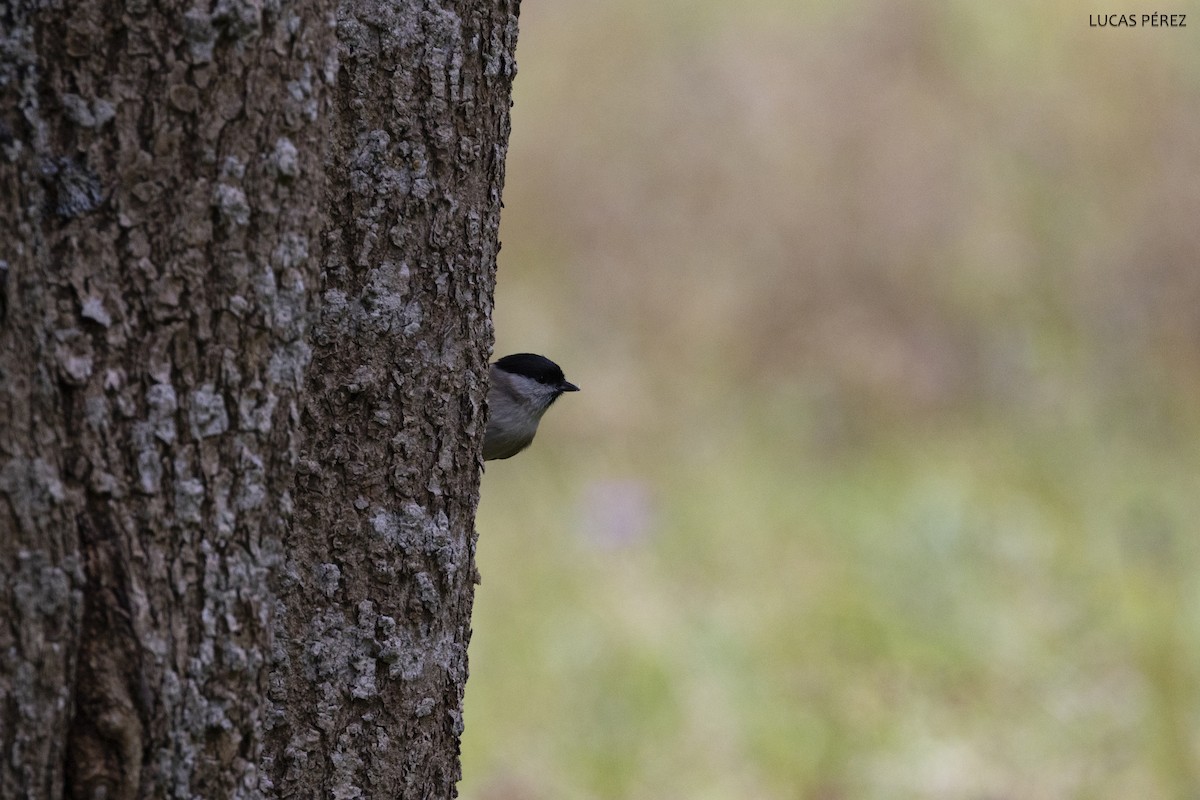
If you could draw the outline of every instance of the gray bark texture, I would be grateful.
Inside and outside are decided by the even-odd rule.
[[[519,0],[350,0],[326,7],[313,0],[217,0],[210,2],[0,0],[0,664],[0,798],[454,797],[474,579],[474,535],[498,232]]]

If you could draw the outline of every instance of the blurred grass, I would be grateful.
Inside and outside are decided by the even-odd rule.
[[[487,466],[478,526],[480,571],[466,708],[463,796],[471,800],[606,798],[1200,798],[1200,147],[1200,52],[1191,29],[1089,29],[1083,3],[637,3],[632,0],[567,0],[524,6],[496,312],[497,353],[534,350],[556,358],[585,390],[555,406],[531,452]]]

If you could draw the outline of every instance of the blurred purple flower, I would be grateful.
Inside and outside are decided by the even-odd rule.
[[[606,547],[623,547],[645,539],[650,533],[654,523],[654,507],[650,489],[644,481],[634,479],[594,481],[585,488],[578,510],[580,522],[579,529],[584,537],[594,545]]]

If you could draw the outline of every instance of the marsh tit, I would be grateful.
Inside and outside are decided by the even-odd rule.
[[[484,460],[493,460],[510,458],[529,446],[533,439],[542,416],[558,397],[565,392],[579,391],[578,387],[567,381],[560,367],[543,356],[527,353],[504,356],[490,366],[490,387],[488,395],[489,417],[483,448]]]

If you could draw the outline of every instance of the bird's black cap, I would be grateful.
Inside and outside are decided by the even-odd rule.
[[[578,387],[566,381],[564,374],[560,367],[552,361],[540,355],[529,353],[519,353],[506,356],[498,360],[495,365],[504,371],[532,379],[548,386],[553,386],[563,391],[578,391]]]

